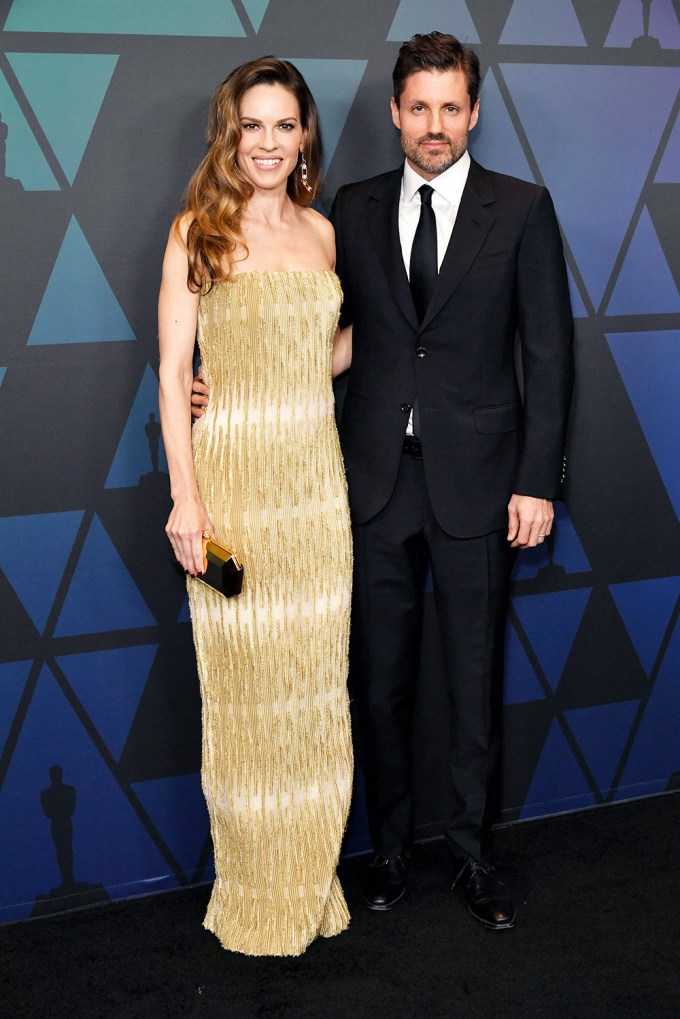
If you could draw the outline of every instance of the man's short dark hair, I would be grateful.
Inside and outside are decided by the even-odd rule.
[[[481,79],[480,74],[479,60],[474,51],[463,46],[455,36],[434,31],[428,34],[417,34],[401,46],[393,73],[393,96],[397,106],[407,78],[412,74],[421,70],[435,70],[440,71],[461,70],[465,75],[471,108],[477,103]]]

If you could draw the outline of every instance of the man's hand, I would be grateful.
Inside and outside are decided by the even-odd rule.
[[[530,548],[542,543],[551,532],[554,518],[554,514],[552,501],[528,496],[513,494],[508,505],[508,514],[509,518],[507,539],[511,543],[511,547]]]
[[[202,364],[198,370],[198,374],[193,380],[191,395],[191,413],[194,420],[198,420],[203,415],[208,404],[210,393],[209,387],[203,382],[202,369]]]

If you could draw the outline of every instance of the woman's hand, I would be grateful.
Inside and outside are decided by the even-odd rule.
[[[205,571],[203,531],[212,532],[212,523],[200,501],[185,500],[174,504],[165,529],[178,562],[190,576],[197,576]]]

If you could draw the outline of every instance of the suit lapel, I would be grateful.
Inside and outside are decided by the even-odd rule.
[[[495,198],[485,170],[472,160],[451,238],[441,266],[435,291],[422,323],[422,329],[433,319],[453,293],[474,261],[494,221],[493,205]]]
[[[381,179],[370,198],[368,208],[368,226],[382,268],[385,274],[391,292],[400,309],[409,322],[417,329],[418,323],[407,274],[404,265],[399,234],[399,204],[402,174],[403,170],[399,168]]]

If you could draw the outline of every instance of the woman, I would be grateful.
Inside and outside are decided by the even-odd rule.
[[[333,227],[309,207],[318,177],[320,144],[317,106],[299,72],[287,62],[267,57],[237,67],[217,90],[211,106],[207,154],[189,184],[186,209],[172,226],[164,259],[159,309],[161,415],[174,504],[166,529],[177,559],[186,572],[202,696],[203,726],[202,778],[215,850],[216,880],[204,924],[229,949],[256,955],[298,955],[318,935],[331,936],[345,929],[350,918],[335,871],[351,793],[352,755],[346,683],[351,575],[351,544],[345,480],[333,413],[332,374],[348,366],[351,335],[336,331],[341,293],[335,273]],[[196,579],[204,567],[202,536],[206,531],[239,552],[245,566],[243,593],[229,601]],[[211,388],[210,406],[191,434],[190,396],[194,342],[197,329],[204,375]]]

